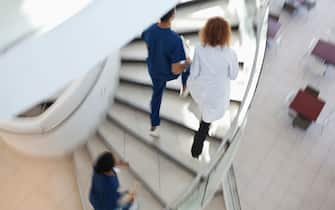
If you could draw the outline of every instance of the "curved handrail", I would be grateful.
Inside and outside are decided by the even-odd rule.
[[[263,13],[260,20],[258,20],[257,34],[256,39],[257,44],[256,49],[256,55],[255,55],[250,79],[248,82],[247,91],[243,99],[240,107],[237,116],[232,123],[229,133],[224,137],[222,142],[219,147],[213,159],[204,170],[197,175],[183,195],[178,198],[168,209],[177,209],[185,203],[188,198],[192,196],[192,195],[196,189],[200,185],[202,181],[207,182],[211,173],[216,167],[220,162],[223,156],[227,153],[230,148],[231,144],[239,143],[236,141],[240,140],[239,136],[243,130],[241,128],[246,119],[247,114],[252,102],[253,97],[255,93],[260,76],[265,50],[266,41],[267,21],[269,9],[269,1],[263,1],[260,7],[262,7]]]
[[[18,135],[22,135],[43,134],[51,132],[56,129],[61,125],[74,114],[79,107],[83,104],[94,88],[96,83],[99,79],[107,62],[107,61],[102,62],[104,63],[99,63],[97,67],[87,74],[84,78],[74,82],[56,101],[50,108],[40,115],[36,117],[25,119],[16,118],[8,122],[4,122],[0,123],[0,131],[1,131]],[[68,98],[73,98],[75,95],[76,102]],[[82,90],[82,94],[78,94],[78,90]],[[68,103],[69,108],[63,103]],[[62,116],[61,118],[57,118],[57,116]],[[67,107],[66,111],[63,107]],[[66,112],[61,114],[58,112]],[[51,119],[51,122],[47,121]]]

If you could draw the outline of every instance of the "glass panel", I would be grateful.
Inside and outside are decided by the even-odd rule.
[[[226,152],[222,155],[217,164],[214,170],[211,171],[209,175],[206,190],[204,197],[204,202],[202,203],[206,204],[211,201],[211,200],[215,194],[223,180],[223,178],[227,173],[231,166],[241,140],[240,136],[241,134],[241,130],[238,130],[237,136],[235,136],[234,140],[228,148]]]
[[[223,185],[223,190],[225,203],[226,209],[235,210],[241,210],[241,205],[238,192],[236,178],[233,165],[232,165],[229,170],[227,175],[224,180]]]
[[[247,94],[243,101],[242,107],[239,114],[238,124],[240,127],[245,118],[250,105],[254,95],[258,82],[262,67],[264,57],[265,53],[266,44],[267,24],[267,18],[269,10],[267,6],[266,8],[260,9],[259,12],[261,14],[260,19],[258,22],[258,30],[259,28],[257,35],[257,44],[256,59],[253,66],[253,70],[252,74],[251,81],[249,81]]]
[[[207,181],[201,181],[203,182],[199,182],[195,190],[190,193],[192,194],[177,207],[178,210],[190,210],[201,209],[202,207],[202,199],[205,192],[206,186]]]

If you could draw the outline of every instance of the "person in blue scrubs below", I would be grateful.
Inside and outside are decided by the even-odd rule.
[[[106,152],[100,155],[95,164],[94,169],[89,197],[90,202],[95,210],[129,210],[132,206],[134,202],[135,194],[134,192],[126,192],[122,193],[118,191],[119,185],[119,181],[116,173],[113,169],[115,165],[124,165],[127,163],[121,162],[116,163],[112,153]]]
[[[182,74],[182,80],[183,86],[182,91],[186,91],[186,84],[189,73],[189,66],[191,62],[189,58],[186,58],[183,42],[180,36],[175,32],[171,30],[171,24],[175,16],[176,9],[174,8],[160,18],[160,22],[152,25],[142,33],[142,38],[146,43],[148,50],[147,62],[149,74],[151,78],[153,87],[153,92],[151,100],[151,112],[150,116],[151,120],[151,125],[150,134],[155,137],[159,137],[158,128],[160,124],[160,119],[159,114],[163,92],[166,86],[166,82],[172,80],[177,79],[180,74]]]

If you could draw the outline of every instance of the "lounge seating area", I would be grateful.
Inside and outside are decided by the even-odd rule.
[[[258,85],[258,87],[248,121],[253,123],[247,124],[242,144],[235,160],[236,176],[241,197],[242,209],[249,210],[333,210],[335,205],[335,174],[334,169],[335,149],[334,145],[335,127],[335,96],[334,92],[335,86],[335,75],[334,66],[326,63],[311,53],[320,39],[334,44],[334,3],[330,0],[317,0],[313,8],[308,10],[305,5],[299,4],[299,9],[293,14],[283,9],[284,1],[273,1],[269,4],[273,6],[270,10],[271,18],[279,21],[281,25],[279,34],[281,38],[280,44],[275,47],[268,47],[263,66],[262,78]],[[319,106],[325,102],[321,112],[319,108],[315,109],[317,118],[315,121],[290,109],[290,105],[300,91]],[[299,109],[310,107],[310,102],[303,102]],[[327,68],[325,76],[322,72]],[[308,69],[304,63],[308,64]]]

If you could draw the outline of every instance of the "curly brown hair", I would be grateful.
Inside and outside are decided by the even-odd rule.
[[[218,46],[229,46],[230,44],[232,34],[230,25],[224,18],[220,17],[213,17],[209,19],[204,27],[200,32],[200,38],[204,46],[209,45],[213,47]]]

